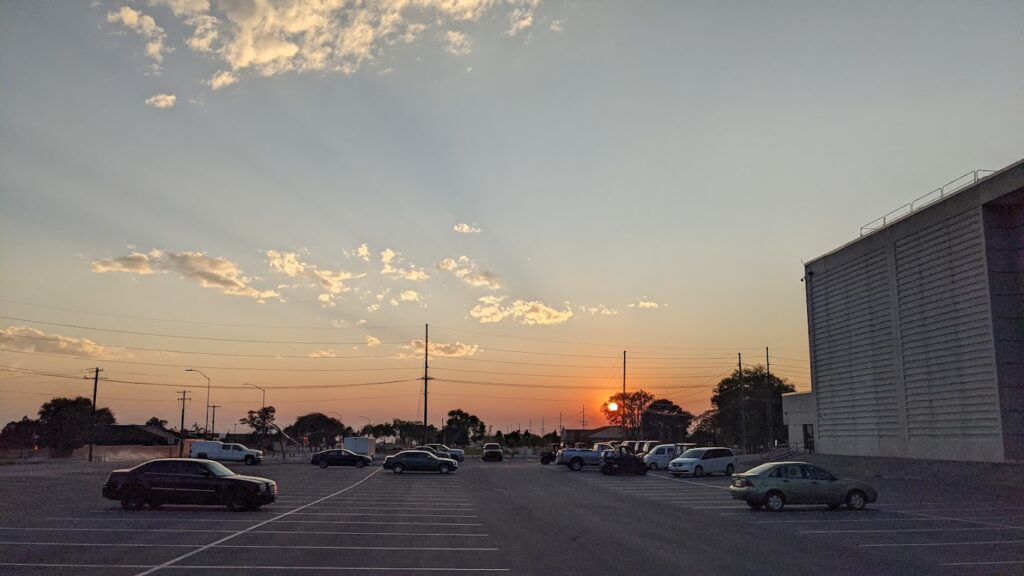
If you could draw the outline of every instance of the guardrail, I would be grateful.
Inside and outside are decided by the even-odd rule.
[[[874,232],[906,216],[923,207],[938,201],[949,195],[953,194],[962,189],[977,182],[984,177],[997,171],[978,169],[959,176],[946,184],[927,193],[866,224],[860,228],[860,236]]]

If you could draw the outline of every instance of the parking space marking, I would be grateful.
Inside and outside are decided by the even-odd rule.
[[[328,546],[306,545],[238,545],[227,544],[212,546],[211,549],[297,549],[320,550],[348,550],[381,551],[499,551],[499,548],[463,547],[412,547],[390,546]],[[195,545],[187,544],[157,543],[111,543],[41,542],[0,541],[0,546],[53,546],[106,547],[147,547],[170,548],[186,548],[195,547]]]
[[[663,476],[659,474],[648,474],[648,477],[659,478],[663,480],[680,482],[709,488],[728,490],[729,486],[723,486],[698,482],[681,478]]]
[[[422,568],[400,567],[375,567],[309,566],[272,566],[204,565],[169,565],[105,564],[73,564],[51,563],[8,563],[0,562],[0,566],[44,568],[90,568],[105,569],[130,568],[134,569],[145,568],[150,569],[140,574],[147,574],[157,570],[165,569],[180,570],[238,570],[257,571],[261,570],[272,571],[342,571],[348,572],[357,571],[380,572],[509,572],[509,568],[452,568],[436,567]]]
[[[959,562],[938,564],[941,566],[978,566],[1001,565],[1009,565],[1024,564],[1024,560],[1011,560],[1009,561],[994,561],[972,562]]]
[[[379,469],[365,476],[357,482],[346,487],[329,496],[323,498],[291,511],[285,512],[279,515],[222,538],[212,543],[196,549],[172,559],[164,563],[141,572],[136,576],[145,576],[154,573],[163,568],[172,566],[178,562],[202,552],[214,546],[221,544],[234,538],[240,535],[254,530],[269,523],[292,514],[299,510],[353,489],[364,483],[378,473]]]
[[[799,532],[802,534],[839,534],[862,533],[883,533],[912,532],[951,532],[974,531],[997,530],[1024,530],[1024,527],[973,527],[951,528],[919,528],[897,529],[881,529],[873,530],[869,529],[849,530],[803,530]]]
[[[137,532],[174,533],[233,533],[237,530],[217,529],[161,529],[151,528],[147,529],[141,528],[84,528],[76,527],[68,528],[46,527],[0,527],[0,530],[15,531],[89,532],[124,532],[133,533]],[[488,534],[466,533],[438,533],[359,531],[305,531],[267,530],[256,530],[250,533],[261,534],[287,534],[346,535],[399,536],[449,537],[488,537]]]
[[[892,543],[870,544],[859,544],[858,547],[919,547],[942,546],[956,546],[979,545],[1019,544],[1024,544],[1024,540],[1003,540],[1001,541],[970,541],[948,542],[910,543]]]
[[[393,522],[332,520],[275,520],[279,523],[284,524],[395,524],[418,525],[463,526],[480,526],[483,524],[470,523],[422,522]],[[248,519],[183,517],[179,518],[159,518],[151,517],[139,519],[141,520],[165,522],[179,522],[183,521],[196,522],[221,522],[226,523],[235,522],[248,523],[254,520]],[[126,518],[56,517],[47,520],[74,521],[103,521],[124,522]],[[284,512],[284,515],[292,515],[294,511]],[[263,522],[276,521],[272,518]]]

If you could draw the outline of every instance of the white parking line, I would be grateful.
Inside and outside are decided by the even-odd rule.
[[[136,576],[146,576],[166,567],[170,567],[178,562],[201,552],[215,546],[274,521],[287,516],[299,510],[348,491],[358,486],[373,477],[380,470],[375,470],[354,484],[340,490],[331,495],[319,500],[306,505],[295,510],[289,511],[220,539],[210,544],[196,549],[172,559],[164,563],[141,572]]]
[[[657,474],[649,474],[648,477],[658,478],[663,480],[680,482],[688,484],[717,489],[728,490],[729,486],[728,485],[724,486],[704,483],[691,480],[687,480],[682,478],[668,477]]]
[[[1024,560],[1011,560],[1009,561],[998,561],[976,562],[961,562],[938,564],[941,566],[979,566],[1002,565],[1009,565],[1024,564]]]
[[[955,546],[978,545],[1018,544],[1024,544],[1024,540],[1006,540],[1002,541],[968,541],[950,542],[928,543],[905,543],[859,544],[858,547],[918,547],[941,546]]]
[[[60,517],[48,518],[48,520],[69,521],[104,521],[123,522],[130,519],[144,520],[148,521],[197,522],[247,523],[253,521],[248,519],[183,517],[169,518],[158,518],[151,516],[150,517],[128,518],[106,518]],[[419,525],[462,526],[481,526],[482,524],[414,522],[388,522],[366,521],[354,521],[340,520],[336,521],[324,520],[275,520],[279,523],[284,524],[396,524]],[[277,517],[291,515],[295,511],[291,511]],[[268,522],[275,519],[271,519],[264,522]]]
[[[931,528],[889,529],[881,529],[873,530],[869,529],[849,530],[805,530],[798,532],[802,534],[840,534],[863,533],[883,533],[914,532],[951,532],[974,531],[999,530],[1003,530],[1024,529],[1024,526],[1020,527],[979,527],[957,528]]]

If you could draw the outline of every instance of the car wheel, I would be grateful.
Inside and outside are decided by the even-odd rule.
[[[120,501],[123,509],[130,511],[136,511],[141,509],[145,506],[146,502],[142,489],[137,487],[129,487],[123,491]]]
[[[782,510],[785,504],[784,496],[780,492],[772,491],[766,495],[764,505],[767,510],[775,512]]]
[[[604,475],[609,475],[613,474],[613,469],[610,464],[606,464],[602,466],[601,471]]]
[[[241,489],[235,488],[228,491],[226,506],[231,511],[237,512],[249,509],[251,505],[247,496]]]
[[[658,464],[655,462],[653,462],[649,464],[648,468],[651,470],[657,470],[658,468]]]
[[[355,466],[358,468],[363,468],[366,464],[366,462],[361,459],[359,460],[357,460]]]
[[[570,470],[575,471],[581,471],[583,467],[583,460],[579,458],[575,458],[570,461],[569,466]]]
[[[320,460],[319,463],[319,467],[323,469],[326,469],[329,465],[327,461],[328,460]]]
[[[759,510],[765,505],[762,503],[757,501],[749,500],[748,499],[747,503],[749,507],[753,510]]]
[[[827,505],[829,510],[837,510],[840,506],[837,504],[829,504]]]
[[[852,490],[847,496],[846,501],[847,507],[851,510],[860,510],[864,508],[866,504],[866,498],[863,492],[859,490]]]
[[[725,470],[725,474],[729,476],[731,476],[734,472],[734,467],[732,464],[728,464]]]
[[[697,466],[694,470],[693,476],[698,477],[703,477],[704,473],[704,471],[702,467],[701,466]]]
[[[245,455],[244,461],[246,465],[251,465],[255,464],[255,457],[251,455],[247,455],[246,457]]]
[[[447,464],[443,463],[439,465],[439,471],[441,474],[445,474],[449,473],[449,467]]]
[[[395,464],[392,469],[394,474],[401,474],[404,470],[404,466],[401,464]]]

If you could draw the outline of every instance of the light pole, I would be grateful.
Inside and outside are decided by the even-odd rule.
[[[266,393],[265,389],[261,387],[254,384],[248,383],[243,383],[243,386],[249,386],[257,389],[261,391],[262,393],[262,408],[266,408],[265,397],[265,393]]]
[[[190,368],[185,370],[187,372],[195,372],[206,378],[208,383],[206,403],[206,418],[204,422],[204,435],[209,435],[210,404],[211,379],[200,370]]]

